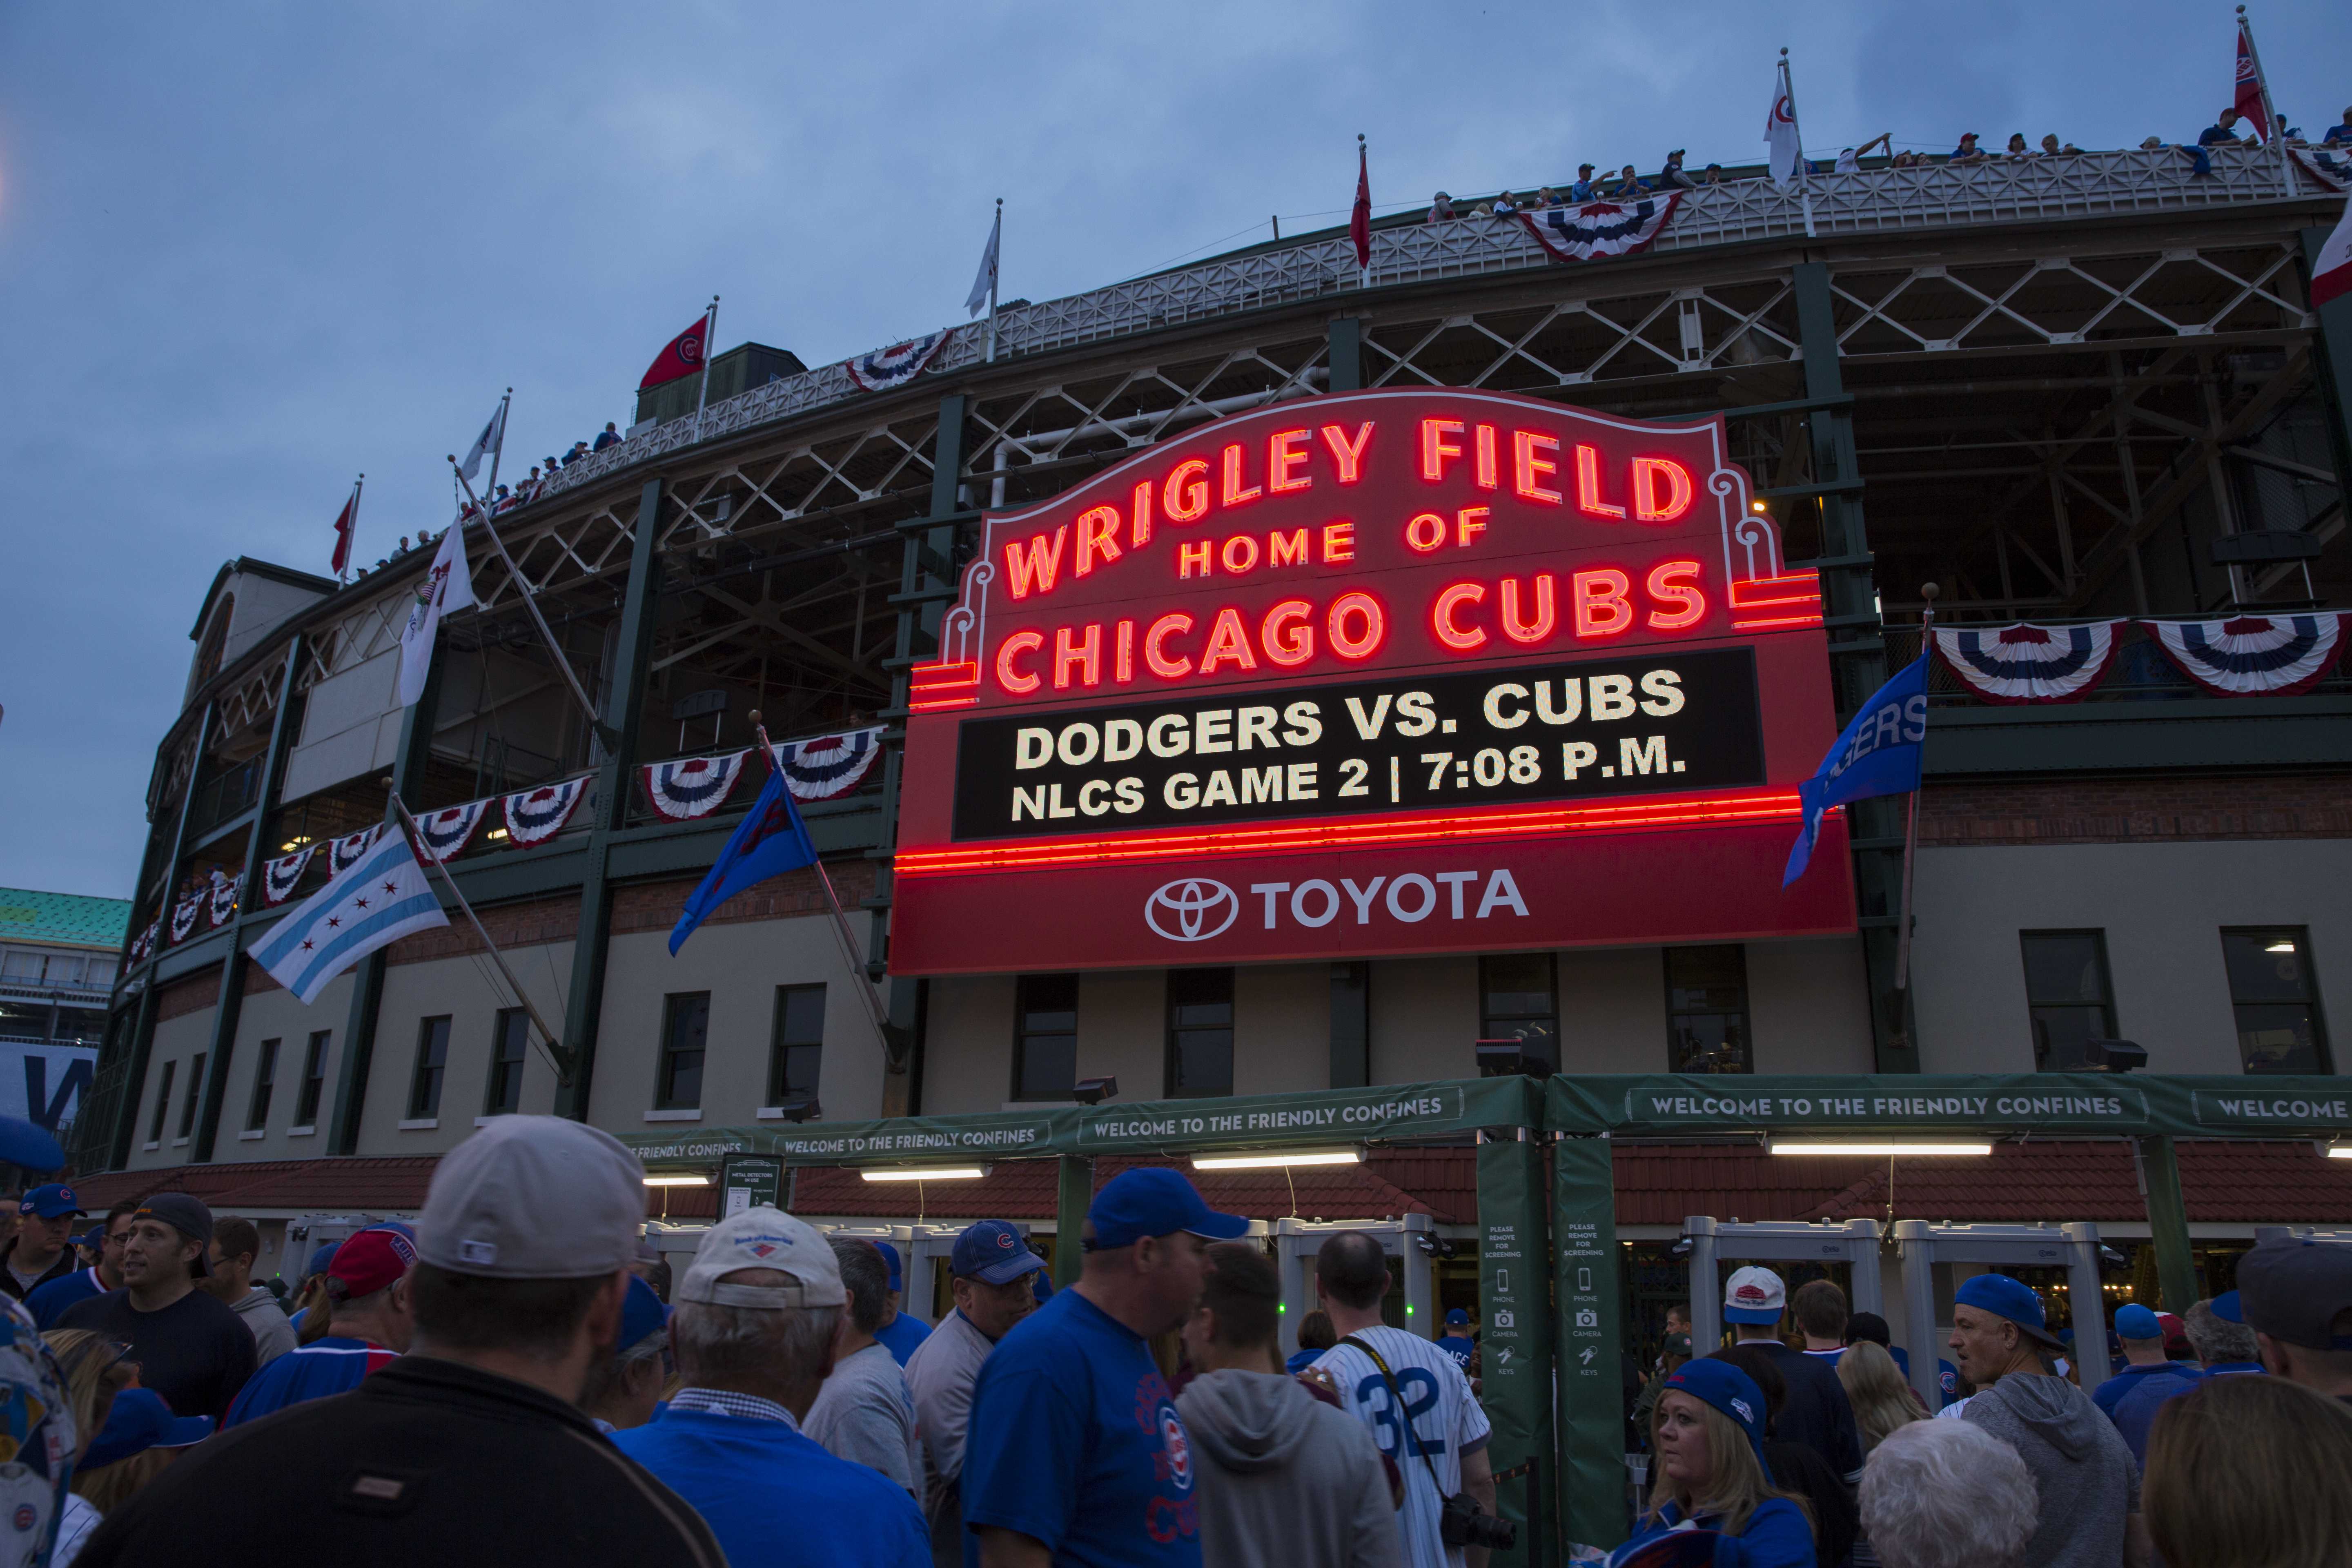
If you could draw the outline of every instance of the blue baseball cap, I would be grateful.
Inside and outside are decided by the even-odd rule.
[[[975,1278],[992,1285],[1001,1285],[1046,1267],[1044,1259],[1030,1250],[1016,1227],[1003,1220],[981,1220],[960,1234],[950,1253],[950,1275],[961,1278]]]
[[[184,1447],[210,1436],[215,1424],[210,1416],[176,1417],[160,1394],[143,1387],[121,1390],[114,1397],[107,1421],[77,1468],[78,1471],[92,1470],[125,1460],[153,1447]]]
[[[1170,1167],[1137,1167],[1119,1173],[1097,1193],[1087,1215],[1095,1235],[1086,1245],[1089,1250],[1110,1250],[1127,1247],[1144,1237],[1187,1232],[1214,1240],[1235,1239],[1246,1234],[1250,1224],[1244,1217],[1212,1211],[1187,1176]]]
[[[1967,1279],[1955,1293],[1955,1305],[1974,1307],[2013,1322],[2029,1337],[2048,1348],[2063,1348],[2063,1342],[2048,1330],[2043,1308],[2038,1294],[2030,1287],[2010,1276],[1990,1272]]]
[[[303,1273],[304,1279],[325,1272],[340,1246],[340,1241],[321,1245],[313,1250],[307,1262]]]
[[[901,1258],[897,1247],[889,1241],[877,1241],[874,1244],[885,1261],[887,1268],[887,1289],[891,1291],[903,1291]]]
[[[2163,1336],[2163,1331],[2155,1312],[2145,1305],[2132,1303],[2117,1308],[2115,1316],[2115,1331],[2118,1338],[2128,1340],[2160,1340]]]
[[[1689,1361],[1666,1378],[1664,1389],[1681,1392],[1698,1399],[1732,1419],[1745,1433],[1769,1480],[1771,1473],[1763,1453],[1764,1430],[1769,1409],[1766,1399],[1755,1381],[1730,1362],[1711,1356]]]
[[[2239,1291],[2234,1289],[2210,1300],[2209,1308],[2216,1318],[2234,1323],[2243,1324],[2242,1306]]]
[[[1447,1311],[1444,1321],[1446,1326],[1467,1326],[1471,1321],[1466,1310],[1457,1308]]]
[[[632,1273],[629,1277],[624,1301],[617,1350],[625,1352],[665,1329],[668,1321],[669,1310],[644,1279]]]
[[[34,1187],[25,1194],[19,1205],[19,1215],[46,1218],[83,1214],[72,1188],[62,1184],[51,1184]]]

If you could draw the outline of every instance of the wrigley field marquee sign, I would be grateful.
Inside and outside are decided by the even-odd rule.
[[[1621,420],[1502,394],[1430,388],[1304,398],[1216,421],[1130,458],[1047,503],[988,516],[933,658],[912,672],[890,963],[902,974],[1020,970],[1046,951],[1063,966],[1154,965],[1608,942],[1691,942],[1851,931],[1853,907],[1843,855],[1787,890],[1779,875],[1799,818],[1796,791],[1834,734],[1817,578],[1788,567],[1715,418],[1677,425]]]

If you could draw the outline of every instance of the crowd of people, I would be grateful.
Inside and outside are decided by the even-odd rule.
[[[615,422],[609,422],[592,440],[576,441],[561,456],[550,455],[530,468],[527,478],[517,484],[496,484],[485,501],[491,515],[501,515],[540,498],[560,469],[624,440]],[[373,565],[357,568],[355,577],[365,577],[370,571],[385,569],[412,552],[433,544],[440,536],[430,530],[421,530],[413,537],[402,535],[394,548]],[[471,521],[482,514],[480,509],[472,501],[460,507],[460,521]]]
[[[1521,213],[1577,206],[1595,201],[1622,201],[1662,191],[1699,188],[1768,177],[1760,168],[1734,173],[1713,162],[1695,174],[1685,167],[1685,149],[1670,152],[1656,173],[1643,175],[1629,163],[1613,174],[1597,174],[1594,163],[1580,164],[1576,180],[1561,187],[1547,186],[1523,193],[1505,190],[1488,199],[1458,203],[1446,191],[1436,192],[1425,219],[1432,224],[1470,217],[1506,217]],[[2031,144],[2023,132],[2013,132],[2001,151],[1983,147],[1979,132],[1964,132],[1948,154],[1895,148],[1889,131],[1858,145],[1843,147],[1832,160],[1806,162],[1805,172],[1814,174],[1860,173],[1875,152],[1885,167],[1974,166],[2080,156],[2084,150],[2052,132]],[[2259,137],[2241,132],[2242,118],[2232,105],[2192,141],[2175,144],[2151,134],[2139,144],[2139,151],[2157,152],[2175,147],[2190,156],[2194,175],[2211,175],[2210,152],[2214,148],[2262,145]],[[2307,141],[2298,128],[2288,127],[2282,135],[2285,145],[2352,148],[2352,107],[2347,107],[2342,121],[2326,131],[2317,144]]]
[[[953,1307],[930,1329],[907,1311],[899,1252],[756,1205],[712,1224],[677,1272],[644,1240],[643,1167],[614,1138],[564,1118],[497,1118],[440,1160],[418,1223],[378,1222],[313,1253],[290,1299],[256,1279],[257,1229],[179,1192],[117,1203],[85,1234],[72,1188],[53,1183],[22,1194],[0,1257],[0,1366],[18,1409],[16,1498],[18,1538],[0,1563],[229,1563],[255,1554],[255,1522],[360,1567],[434,1560],[1007,1568],[1057,1563],[1291,1568],[1476,1568],[1517,1532],[1500,1515],[1469,1314],[1456,1308],[1433,1339],[1383,1321],[1392,1265],[1367,1232],[1336,1232],[1313,1258],[1315,1301],[1285,1363],[1281,1280],[1245,1218],[1215,1212],[1175,1169],[1130,1168],[1093,1195],[1077,1279],[1061,1290],[1015,1224],[984,1219],[961,1232],[947,1260]],[[2236,1288],[2175,1317],[2127,1303],[2115,1313],[2118,1369],[2088,1394],[2032,1287],[1996,1272],[1963,1280],[1952,1305],[1951,1402],[1930,1419],[1880,1318],[1852,1313],[1836,1285],[1744,1267],[1724,1287],[1728,1344],[1702,1355],[1679,1309],[1638,1408],[1650,1473],[1625,1545],[1579,1562],[1735,1562],[1748,1568],[1993,1568],[2164,1563],[2273,1568],[2347,1561],[2352,1539],[2352,1247],[2268,1241],[2239,1260]]]

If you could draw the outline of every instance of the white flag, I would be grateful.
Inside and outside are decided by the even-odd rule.
[[[1002,223],[1002,209],[1000,205],[981,260],[976,279],[967,300],[968,315],[976,315],[989,304],[997,284],[999,249]]]
[[[1775,184],[1785,186],[1794,181],[1802,169],[1800,135],[1785,68],[1777,66],[1765,136],[1769,177]]]
[[[503,400],[467,453],[460,468],[463,478],[470,484],[478,477],[482,460],[486,455],[502,450],[504,420],[507,405]]]
[[[446,529],[432,566],[415,588],[414,602],[401,637],[401,660],[398,679],[398,700],[403,707],[415,704],[425,687],[442,613],[476,605],[462,539],[462,520]]]
[[[282,919],[251,952],[251,957],[307,1006],[337,974],[362,958],[413,931],[449,924],[405,834],[396,830],[382,837],[373,849]]]

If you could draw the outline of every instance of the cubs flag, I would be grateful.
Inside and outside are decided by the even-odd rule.
[[[709,874],[688,900],[668,943],[673,956],[705,919],[734,895],[772,878],[817,862],[817,854],[780,773],[772,769],[755,805],[728,841]]]
[[[2246,21],[2241,16],[2238,27],[2234,107],[2237,112],[2250,121],[2266,144],[2272,137],[2265,94],[2258,64],[2255,58]]]
[[[1831,806],[1863,799],[1916,791],[1919,784],[1927,706],[1926,686],[1930,656],[1924,648],[1919,658],[1896,674],[1863,705],[1826,754],[1817,773],[1800,786],[1804,819],[1784,871],[1784,888],[1798,879],[1806,870],[1823,816]]]
[[[985,246],[972,287],[966,302],[968,315],[977,316],[982,310],[988,307],[997,287],[1002,225],[1002,205],[1000,201],[992,230]]]
[[[1776,184],[1787,186],[1803,171],[1799,128],[1793,110],[1793,99],[1785,62],[1776,66],[1773,91],[1769,110],[1765,140],[1768,152],[1768,173]]]
[[[1518,214],[1520,222],[1535,236],[1551,259],[1563,261],[1601,258],[1643,251],[1655,239],[1674,212],[1683,194],[1677,190],[1626,202],[1600,201],[1579,206]]]
[[[709,317],[707,311],[666,345],[641,380],[640,391],[699,373],[704,365]]]
[[[360,959],[411,932],[449,923],[404,833],[386,834],[371,851],[279,921],[250,954],[268,973],[307,1006],[334,977]]]
[[[331,571],[340,577],[348,567],[361,494],[361,485],[355,484],[354,489],[334,523],[335,542],[331,562]]]
[[[2311,306],[2315,310],[2352,291],[2352,202],[2347,202],[2346,212],[2318,252],[2314,263],[2310,294]]]
[[[401,634],[401,659],[398,676],[398,700],[404,708],[417,702],[427,682],[440,618],[446,611],[473,606],[476,603],[462,540],[462,519],[446,529],[432,566],[415,588],[409,616]]]

